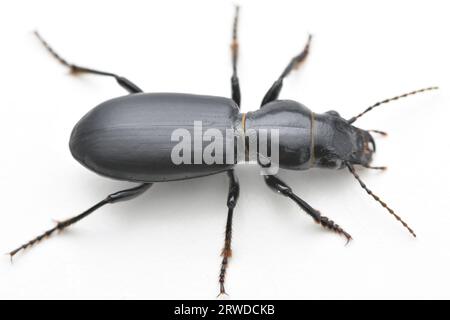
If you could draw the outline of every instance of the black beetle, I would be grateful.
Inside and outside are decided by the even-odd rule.
[[[371,133],[386,134],[380,131],[360,129],[352,125],[358,118],[379,105],[421,92],[437,89],[433,87],[418,90],[376,103],[357,116],[347,120],[334,111],[318,114],[313,112],[298,102],[278,99],[285,77],[302,63],[308,55],[311,39],[310,35],[302,52],[291,60],[280,76],[273,84],[264,97],[259,110],[247,113],[240,113],[240,90],[237,69],[238,46],[237,31],[239,9],[237,6],[233,27],[233,39],[231,47],[233,72],[231,77],[232,99],[221,97],[172,93],[145,93],[136,85],[129,80],[116,74],[83,67],[68,62],[56,53],[36,31],[36,36],[56,59],[75,74],[84,73],[113,77],[130,95],[106,101],[93,109],[77,123],[70,138],[70,149],[74,158],[87,168],[101,175],[119,180],[139,182],[138,186],[111,194],[84,212],[72,218],[59,222],[51,229],[9,253],[11,258],[17,253],[79,221],[104,205],[132,199],[147,191],[154,183],[187,179],[226,172],[229,178],[228,215],[219,281],[221,294],[225,294],[224,283],[228,260],[231,256],[231,240],[233,211],[239,196],[239,184],[233,168],[238,161],[234,154],[232,162],[199,163],[173,163],[172,152],[176,145],[172,138],[173,129],[182,129],[191,133],[194,121],[202,121],[205,130],[214,129],[225,135],[226,130],[243,132],[245,153],[248,153],[248,130],[258,132],[256,140],[260,140],[259,131],[276,129],[279,135],[278,150],[278,165],[282,168],[293,170],[304,170],[314,167],[341,169],[348,168],[364,190],[383,206],[415,236],[413,230],[390,208],[363,183],[355,171],[355,165],[373,169],[385,169],[371,166],[372,156],[375,151],[375,143]],[[270,188],[294,201],[319,224],[346,237],[347,243],[352,237],[337,224],[321,214],[293,192],[291,188],[275,175],[266,172],[263,179]],[[227,140],[224,147],[222,157],[227,157],[228,143],[234,142],[234,136],[232,141]],[[268,167],[262,161],[258,158],[262,167]]]

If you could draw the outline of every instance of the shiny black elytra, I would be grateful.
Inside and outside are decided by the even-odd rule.
[[[221,294],[225,293],[224,284],[228,261],[231,256],[231,241],[233,212],[239,196],[239,183],[234,171],[234,164],[191,165],[187,164],[173,165],[170,156],[175,143],[170,139],[174,127],[192,130],[193,121],[202,121],[205,130],[210,127],[224,131],[228,129],[279,129],[279,167],[292,170],[304,170],[314,167],[341,169],[348,168],[364,190],[383,206],[415,236],[413,230],[390,208],[363,183],[355,171],[355,165],[373,169],[385,169],[370,166],[375,148],[375,142],[370,132],[386,135],[383,131],[361,129],[352,125],[358,118],[379,105],[414,94],[438,88],[431,87],[415,91],[376,103],[357,116],[347,120],[334,111],[318,114],[313,112],[298,102],[278,99],[285,78],[304,61],[308,54],[311,40],[310,35],[302,52],[293,58],[265,95],[259,110],[244,114],[239,112],[241,98],[237,67],[238,48],[237,31],[239,9],[237,6],[233,26],[233,33],[231,49],[233,70],[231,79],[232,99],[221,97],[172,93],[145,93],[131,81],[115,74],[82,67],[68,62],[56,53],[36,31],[36,35],[50,53],[74,74],[85,73],[112,77],[131,94],[107,101],[94,108],[77,123],[70,138],[70,150],[75,159],[89,169],[101,175],[119,180],[139,182],[138,186],[111,194],[84,212],[72,218],[59,222],[51,229],[9,253],[11,257],[56,232],[64,229],[87,216],[104,205],[132,199],[142,194],[157,182],[188,179],[226,172],[229,179],[229,189],[227,201],[228,214],[219,280]],[[338,225],[326,217],[294,193],[290,187],[275,175],[264,175],[265,182],[272,190],[291,199],[296,203],[319,224],[346,237],[347,243],[352,237]]]

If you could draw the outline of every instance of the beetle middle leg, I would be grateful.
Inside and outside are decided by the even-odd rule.
[[[101,71],[84,67],[74,64],[70,63],[59,55],[42,37],[36,30],[35,33],[36,36],[53,57],[57,60],[63,65],[69,68],[73,74],[82,73],[86,73],[99,75],[112,77],[116,80],[118,84],[130,93],[138,93],[143,91],[139,87],[125,77],[119,76],[113,73]]]
[[[265,175],[264,177],[267,185],[274,191],[289,198],[295,202],[309,215],[315,220],[315,222],[321,225],[325,228],[329,229],[343,236],[347,239],[347,243],[353,238],[344,230],[337,224],[333,221],[326,217],[321,215],[319,211],[313,208],[306,202],[295,194],[290,187],[277,177],[273,175]]]
[[[313,36],[309,34],[307,42],[302,52],[296,56],[291,59],[291,60],[277,80],[273,84],[269,90],[268,90],[263,99],[261,105],[262,106],[277,99],[281,90],[283,85],[283,81],[286,76],[288,76],[291,71],[299,67],[301,63],[303,63],[307,56],[308,56],[310,45]]]
[[[219,295],[226,294],[225,288],[224,286],[227,267],[232,254],[231,244],[232,234],[232,223],[234,211],[239,195],[240,187],[234,169],[230,169],[227,173],[229,180],[229,188],[227,202],[228,212],[226,225],[224,246],[222,250],[222,260],[219,277],[220,291]],[[232,65],[233,71],[231,80],[232,98],[238,107],[240,107],[240,99],[241,101],[239,81],[237,74],[237,65],[238,49],[237,32],[239,13],[239,6],[236,6],[233,27],[233,31],[231,48],[232,54]]]
[[[239,45],[237,37],[238,26],[239,12],[239,6],[236,6],[235,10],[235,14],[233,26],[233,31],[231,47],[232,57],[232,67],[233,71],[231,79],[232,98],[235,103],[240,107],[241,99],[241,95],[240,88],[239,79],[237,75],[237,65],[239,49]]]
[[[112,204],[117,202],[130,200],[142,194],[154,184],[149,183],[145,183],[136,187],[123,190],[113,193],[107,196],[107,197],[85,211],[78,215],[73,217],[56,223],[56,226],[50,229],[19,247],[9,252],[11,259],[19,252],[28,248],[38,243],[44,239],[49,237],[58,231],[62,231],[68,227],[81,220],[89,215],[98,209],[107,204]]]

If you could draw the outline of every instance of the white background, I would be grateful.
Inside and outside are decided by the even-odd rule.
[[[304,199],[343,226],[356,239],[346,248],[344,239],[317,226],[294,203],[268,190],[254,165],[237,168],[242,190],[234,221],[233,254],[226,285],[231,298],[449,298],[450,275],[449,144],[449,21],[447,1],[352,1],[241,1],[239,72],[243,97],[242,111],[256,110],[265,92],[292,57],[302,48],[309,31],[315,36],[307,62],[286,80],[281,97],[300,101],[318,113],[334,108],[347,118],[355,115],[375,101],[431,85],[440,85],[440,90],[382,106],[356,123],[363,128],[389,131],[388,138],[377,138],[378,148],[374,163],[390,166],[386,173],[361,171],[361,176],[374,191],[382,196],[419,234],[416,240],[378,204],[369,197],[347,171],[281,172],[281,176]],[[90,109],[106,99],[126,94],[112,79],[93,76],[71,77],[66,69],[54,61],[31,34],[36,27],[68,61],[124,75],[146,90],[229,96],[231,68],[229,50],[234,4],[229,1],[12,1],[0,4],[0,111],[1,167],[0,251],[5,253],[52,225],[51,218],[62,219],[77,214],[112,192],[134,185],[97,176],[73,160],[67,146],[72,127]],[[223,174],[195,180],[160,184],[133,201],[107,206],[72,228],[17,257],[11,266],[6,255],[0,262],[0,298],[216,298],[226,215],[227,178]]]

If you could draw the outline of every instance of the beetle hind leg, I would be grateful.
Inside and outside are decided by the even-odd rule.
[[[125,77],[119,76],[113,73],[101,71],[80,66],[69,62],[60,56],[48,43],[36,30],[34,33],[39,40],[52,56],[59,62],[63,65],[69,68],[72,74],[85,73],[93,74],[112,77],[116,80],[118,84],[130,93],[138,93],[143,91],[139,87]]]
[[[71,218],[61,221],[56,221],[56,226],[50,229],[38,236],[17,248],[13,250],[8,253],[12,261],[13,257],[19,252],[29,248],[34,245],[51,236],[56,232],[60,232],[70,226],[86,217],[98,209],[107,204],[111,204],[122,201],[130,200],[140,195],[150,188],[153,184],[145,183],[136,187],[119,191],[115,193],[109,195],[104,199],[80,214]]]

